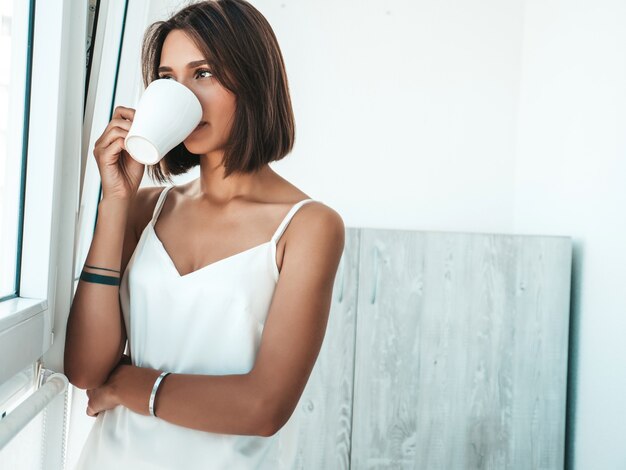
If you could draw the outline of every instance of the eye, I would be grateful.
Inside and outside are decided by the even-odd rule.
[[[209,75],[204,77],[205,78],[209,78],[213,76],[213,74],[207,69],[199,69],[194,73],[197,75],[201,73],[206,73]],[[158,79],[169,78],[172,76],[170,75],[159,75]]]
[[[205,69],[200,69],[195,73],[206,73],[209,75],[206,78],[213,76],[213,75],[209,70]]]

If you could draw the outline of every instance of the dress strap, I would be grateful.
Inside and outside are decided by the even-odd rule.
[[[173,186],[167,186],[165,187],[164,187],[160,194],[156,204],[153,212],[152,221],[153,225],[156,221],[159,215],[164,203],[167,193]]]
[[[276,244],[277,240],[281,237],[287,226],[299,208],[303,206],[306,203],[315,201],[310,198],[301,201],[295,204],[286,215],[277,229],[273,236],[271,240]]]

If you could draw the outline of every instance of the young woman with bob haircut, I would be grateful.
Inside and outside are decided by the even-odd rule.
[[[194,92],[202,106],[202,124],[148,171],[150,178],[167,186],[139,188],[145,168],[128,154],[123,146],[135,109],[119,106],[93,149],[103,184],[95,233],[71,307],[66,334],[65,373],[74,385],[88,391],[87,415],[97,417],[82,449],[76,469],[293,469],[297,439],[294,412],[319,353],[325,335],[335,277],[343,250],[345,227],[338,212],[311,197],[270,169],[269,163],[283,158],[292,150],[296,131],[283,58],[272,28],[260,12],[245,0],[213,0],[190,3],[165,21],[158,21],[147,28],[142,47],[143,85],[158,79],[176,80]],[[182,175],[199,164],[201,176],[182,185],[173,185],[172,175]]]

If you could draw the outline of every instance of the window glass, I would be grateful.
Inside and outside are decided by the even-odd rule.
[[[24,119],[27,104],[26,97],[29,57],[32,48],[28,47],[29,38],[31,2],[16,0],[0,1],[0,299],[15,296],[17,287],[16,279],[19,267],[18,263],[22,207],[22,178],[24,166],[24,144],[28,129]]]

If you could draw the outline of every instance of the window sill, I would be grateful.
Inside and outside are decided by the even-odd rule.
[[[0,335],[10,328],[30,318],[47,310],[48,306],[47,300],[43,299],[17,297],[1,302],[0,303]]]
[[[51,315],[47,300],[21,297],[0,302],[0,356],[2,360],[2,367],[0,367],[0,385],[17,373],[40,358],[52,343],[52,339],[48,332],[51,330]]]

